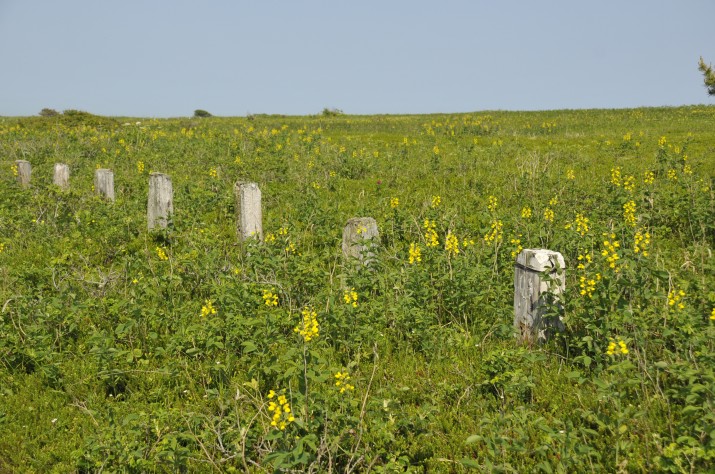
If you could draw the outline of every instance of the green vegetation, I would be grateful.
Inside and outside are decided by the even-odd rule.
[[[700,57],[699,64],[699,70],[703,73],[704,79],[704,83],[708,91],[709,95],[715,95],[715,72],[710,64],[705,63],[702,57]]]
[[[21,119],[0,119],[0,472],[369,472],[706,472],[715,466],[715,136],[715,107],[697,107],[415,116],[357,116],[271,117],[152,120],[98,117],[81,112]],[[512,329],[514,258],[523,247],[561,251],[566,261],[565,330],[543,346],[519,345]],[[257,181],[263,193],[264,242],[236,242],[233,184],[238,180]],[[381,232],[370,267],[342,261],[340,239],[346,220],[358,216],[374,216]],[[146,232],[147,174],[153,170],[170,174],[174,185],[174,227],[155,235]],[[115,203],[93,196],[93,172],[100,167],[115,171]],[[18,158],[33,163],[32,186],[21,190],[12,172]],[[70,165],[70,191],[52,186],[53,164]]]

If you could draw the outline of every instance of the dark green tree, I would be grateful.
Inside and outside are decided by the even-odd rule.
[[[702,57],[700,57],[699,66],[699,70],[703,73],[704,77],[704,83],[708,91],[709,95],[715,95],[715,71],[711,65],[705,63]]]

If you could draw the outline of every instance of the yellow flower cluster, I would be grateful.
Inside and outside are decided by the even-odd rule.
[[[455,255],[459,253],[459,240],[455,235],[448,231],[445,242],[445,249],[449,255]]]
[[[645,185],[650,185],[651,183],[652,185],[655,180],[655,173],[652,171],[645,171],[644,173],[644,177],[643,181]]]
[[[305,307],[301,312],[303,318],[301,323],[298,324],[293,330],[301,336],[302,336],[305,342],[309,342],[313,339],[319,337],[319,324],[317,318],[317,313],[310,307]]]
[[[559,200],[558,196],[555,196],[550,199],[549,204],[551,206],[555,206],[558,204]]]
[[[439,206],[441,203],[441,197],[437,195],[433,195],[431,201],[431,207],[434,208],[439,207]]]
[[[12,172],[14,177],[17,177],[19,174],[19,172],[17,164],[13,164],[11,167]]]
[[[438,236],[436,230],[436,223],[433,221],[428,220],[430,219],[425,219],[423,226],[425,230],[424,236],[426,243],[427,247],[435,247],[439,245]]]
[[[711,312],[710,318],[708,319],[715,321],[715,307],[714,307]]]
[[[575,178],[575,173],[573,169],[568,169],[566,172],[566,178],[569,180],[574,180]]]
[[[399,198],[395,197],[392,197],[390,200],[390,207],[393,209],[397,209],[395,208],[399,207]]]
[[[623,181],[623,186],[626,191],[630,193],[634,192],[636,184],[636,180],[634,176],[632,175],[628,175]]]
[[[338,387],[341,394],[347,391],[354,390],[355,386],[347,382],[352,378],[347,372],[337,372],[334,377],[336,378],[335,386]]]
[[[587,296],[588,298],[592,298],[596,286],[596,282],[601,280],[601,276],[600,273],[597,273],[595,279],[588,279],[584,276],[580,276],[580,292],[581,296]]]
[[[279,394],[275,402],[271,400],[276,397],[276,393],[274,390],[270,390],[267,398],[271,399],[268,406],[268,410],[271,415],[271,426],[282,431],[286,429],[287,425],[295,420],[290,406],[284,394]]]
[[[528,219],[532,217],[532,211],[530,207],[526,206],[522,208],[521,213],[521,217],[525,219]]]
[[[641,231],[637,231],[634,237],[634,253],[641,253],[644,257],[648,255],[648,246],[650,243],[651,236],[650,236],[649,232],[642,233]]]
[[[676,181],[678,180],[677,171],[674,169],[669,169],[667,172],[667,179],[672,181]]]
[[[496,197],[489,195],[488,200],[487,209],[492,213],[496,211],[498,205],[498,201]]]
[[[582,270],[586,268],[586,265],[591,263],[592,262],[592,258],[591,254],[587,253],[583,255],[579,254],[577,259],[578,261],[577,269]]]
[[[141,174],[144,172],[145,166],[143,161],[138,161],[136,167],[137,165],[137,171],[140,175]]]
[[[297,250],[295,244],[292,242],[288,242],[288,243],[284,250],[285,250],[286,254],[295,254]]]
[[[548,222],[553,223],[555,217],[555,213],[552,209],[548,207],[544,209],[543,217],[544,215],[544,220]]]
[[[677,289],[673,288],[668,295],[668,305],[671,307],[677,307],[678,310],[684,310],[685,306],[683,299],[686,295],[682,289]]]
[[[436,144],[433,148],[433,151],[434,155],[438,155],[440,154],[440,150],[438,146]]]
[[[263,290],[263,295],[262,295],[264,302],[265,305],[270,306],[277,306],[278,304],[278,295],[273,293],[272,290]]]
[[[412,264],[419,263],[422,261],[421,256],[421,251],[420,246],[414,243],[411,243],[409,249],[409,263]]]
[[[496,220],[492,222],[490,231],[484,236],[484,240],[486,243],[499,242],[502,238],[502,234],[503,224],[501,220]]]
[[[168,257],[165,251],[162,247],[156,247],[155,251],[156,251],[158,258],[163,261],[168,260]]]
[[[278,232],[278,236],[279,235],[283,236],[288,234],[288,229],[285,227],[281,227]]]
[[[217,312],[213,305],[212,306],[212,301],[207,299],[202,307],[201,312],[201,316],[203,317],[207,317],[207,316],[216,314]]]
[[[264,238],[264,242],[267,243],[273,243],[276,239],[275,234],[268,232]]]
[[[623,211],[624,209],[623,215],[625,223],[631,227],[635,227],[636,223],[636,218],[635,214],[636,210],[636,204],[632,199],[623,205]]]
[[[628,355],[629,351],[626,344],[623,340],[619,338],[618,342],[611,340],[608,346],[606,353],[607,355],[612,356],[619,354],[624,355]]]
[[[510,243],[516,247],[512,250],[511,255],[512,258],[515,258],[523,249],[520,238],[523,235],[519,234],[518,238],[511,238]]]
[[[617,250],[620,246],[619,242],[615,240],[616,236],[614,233],[608,234],[604,233],[603,235],[607,238],[610,238],[610,240],[604,240],[603,245],[602,256],[606,258],[606,262],[609,268],[614,269],[617,273],[619,270],[617,267],[616,263],[620,258],[619,253],[618,255]]]
[[[209,176],[213,178],[217,178],[218,176],[218,174],[216,168],[213,167],[209,169]]]
[[[358,305],[358,295],[354,288],[351,288],[349,291],[347,290],[344,291],[343,299],[345,303],[352,306],[353,307],[357,307]]]
[[[658,142],[658,146],[661,148],[664,148],[667,142],[667,141],[665,136],[661,136]]]
[[[0,253],[3,253],[4,252],[5,244],[1,242],[0,243]]]
[[[573,224],[577,225],[575,231],[583,237],[588,233],[589,229],[589,219],[579,212],[576,216],[574,223],[568,223],[565,225],[565,229],[569,229],[573,228]]]
[[[611,169],[611,184],[612,184],[617,187],[620,187],[622,183],[621,180],[621,171],[620,167],[615,167]]]

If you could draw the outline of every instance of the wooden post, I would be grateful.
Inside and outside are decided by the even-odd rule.
[[[240,242],[249,238],[256,238],[263,241],[262,220],[261,192],[257,184],[252,182],[237,182],[234,187],[234,193],[236,201],[237,235]]]
[[[149,181],[148,208],[147,212],[148,220],[148,229],[151,230],[158,226],[163,229],[169,225],[171,217],[173,213],[173,191],[171,179],[168,175],[160,173],[151,173]]]
[[[555,330],[562,331],[564,327],[561,317],[561,296],[565,289],[565,262],[561,253],[544,249],[525,249],[520,252],[515,263],[514,326],[518,333],[517,336],[524,342],[531,344],[535,342],[545,342]]]
[[[375,257],[372,247],[379,238],[379,233],[375,219],[370,217],[350,218],[343,231],[342,249],[344,257],[349,258],[356,258],[366,265],[370,263]]]
[[[56,163],[54,166],[53,184],[65,191],[69,190],[69,179],[70,173],[68,164]]]
[[[108,169],[95,169],[94,183],[95,193],[113,202],[115,198],[114,191],[114,185],[113,172]]]
[[[23,188],[27,188],[30,184],[31,174],[31,165],[29,161],[23,160],[16,160],[15,165],[17,169],[17,178],[18,182]]]

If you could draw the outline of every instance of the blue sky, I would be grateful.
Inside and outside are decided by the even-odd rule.
[[[0,0],[0,115],[35,115],[43,108],[84,110],[101,115],[149,117],[189,116],[198,108],[223,116],[263,113],[299,115],[319,113],[323,108],[338,108],[350,114],[380,114],[632,107],[715,103],[706,93],[697,65],[700,55],[715,65],[715,0],[490,1],[476,0],[247,1],[73,0]]]

